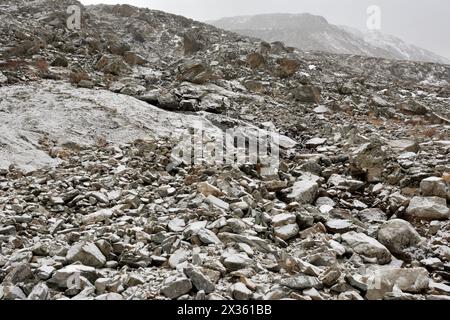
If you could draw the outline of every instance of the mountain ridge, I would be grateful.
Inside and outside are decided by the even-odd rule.
[[[409,44],[395,36],[384,34],[378,31],[370,31],[366,33],[351,27],[334,25],[330,23],[324,17],[307,13],[292,14],[284,13],[277,13],[273,14],[264,14],[229,17],[207,22],[218,27],[245,35],[260,38],[270,42],[278,40],[283,41],[288,45],[307,51],[321,51],[345,54],[359,54],[376,57],[392,59],[431,62],[450,64],[450,60],[415,45]]]

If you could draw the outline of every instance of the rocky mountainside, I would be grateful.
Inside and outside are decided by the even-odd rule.
[[[10,0],[0,3],[0,159],[0,299],[181,299],[192,300],[239,299],[355,300],[368,299],[447,300],[450,295],[450,212],[448,204],[450,197],[450,66],[446,65],[301,51],[278,42],[269,43],[246,37],[171,14],[126,5],[85,7],[73,0]],[[206,160],[193,164],[174,161],[173,152],[181,138],[199,122],[205,128],[205,145],[215,141],[214,134],[232,128],[259,129],[279,139],[279,166],[268,174],[262,162],[208,164]],[[66,23],[70,4],[81,7],[81,30],[69,30]],[[235,140],[226,150],[239,150]]]
[[[291,46],[299,48],[305,51],[323,51],[332,53],[364,55],[392,59],[422,61],[450,64],[449,60],[429,51],[407,43],[398,38],[375,31],[365,33],[353,28],[329,24],[324,17],[308,14],[264,14],[260,15],[224,18],[210,23],[218,27],[245,35],[259,38],[271,42],[280,40]]]

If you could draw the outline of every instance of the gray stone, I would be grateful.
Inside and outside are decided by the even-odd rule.
[[[206,202],[210,204],[215,207],[219,208],[223,210],[228,211],[230,207],[230,205],[224,201],[212,195],[210,195],[206,198]]]
[[[294,184],[292,188],[292,193],[288,194],[287,199],[291,201],[295,201],[304,204],[312,204],[316,199],[319,187],[317,183],[311,180],[302,180],[304,181],[299,181]]]
[[[24,282],[25,280],[32,279],[33,277],[33,273],[29,264],[25,263],[20,263],[11,270],[6,276],[3,281],[7,283],[16,284],[20,282]]]
[[[434,197],[447,198],[448,190],[447,184],[443,178],[434,177],[430,177],[421,181],[420,186],[422,196],[427,197]]]
[[[112,209],[101,209],[101,210],[85,216],[82,221],[85,224],[92,224],[105,221],[106,220],[112,217],[114,212]]]
[[[319,277],[319,280],[327,287],[331,287],[336,284],[341,276],[341,273],[339,269],[338,268],[334,268],[332,267],[323,272]]]
[[[67,253],[66,258],[69,262],[73,263],[78,261],[87,266],[98,267],[103,267],[106,262],[106,258],[99,249],[94,243],[79,243],[72,246]]]
[[[44,265],[44,266],[39,267],[36,271],[36,275],[42,280],[48,280],[56,270],[53,266]]]
[[[299,227],[295,222],[294,224],[290,224],[276,227],[274,229],[274,235],[285,241],[289,240],[298,236],[300,231]]]
[[[408,140],[390,140],[392,141],[388,141],[388,145],[395,151],[399,153],[412,152],[413,152],[417,153],[420,149],[419,145],[416,141]]]
[[[168,229],[174,232],[182,232],[186,227],[185,221],[184,220],[179,218],[176,218],[169,221],[168,225]]]
[[[78,282],[80,277],[84,277],[90,280],[90,281],[94,281],[98,278],[97,273],[95,268],[88,266],[77,264],[72,264],[56,271],[48,282],[56,285],[61,288],[67,288],[69,284],[72,284]]]
[[[406,211],[408,217],[417,219],[426,220],[444,220],[449,219],[450,215],[450,211],[447,205],[446,199],[437,197],[414,197],[410,202],[409,206]]]
[[[215,288],[215,286],[208,277],[201,272],[200,269],[192,267],[194,266],[189,266],[185,268],[184,267],[184,272],[188,278],[189,278],[196,289],[200,291],[202,290],[207,294],[214,292]]]
[[[421,241],[420,235],[418,233],[410,223],[404,220],[399,219],[395,219],[386,222],[379,228],[378,233],[378,241],[385,246],[394,254],[403,254],[405,249],[415,246]]]
[[[353,230],[356,228],[350,220],[344,220],[334,219],[326,222],[325,225],[328,231],[332,233],[337,233],[342,234]]]
[[[218,234],[218,236],[223,242],[234,242],[239,243],[241,242],[246,244],[262,252],[267,253],[273,252],[276,250],[269,244],[268,240],[260,238],[256,236],[248,235],[240,235],[226,232],[222,232]]]
[[[16,229],[13,225],[9,225],[11,226],[0,227],[0,235],[15,235],[16,233]]]
[[[314,138],[305,142],[305,146],[308,148],[314,148],[322,145],[326,143],[327,140],[323,138]]]
[[[17,286],[8,285],[3,287],[3,299],[6,300],[24,300],[27,298],[22,289]]]
[[[215,233],[210,230],[205,228],[201,228],[197,234],[197,235],[201,242],[207,245],[212,244],[220,244],[221,242],[220,240]]]
[[[296,223],[296,216],[295,214],[287,213],[282,213],[284,214],[279,214],[273,217],[272,218],[272,225],[275,227],[283,226],[291,224]]]
[[[358,216],[361,221],[365,223],[370,223],[386,221],[387,219],[387,215],[381,210],[377,208],[368,208],[370,209],[365,209],[359,212]]]
[[[100,295],[94,298],[96,299],[93,300],[111,300],[115,301],[119,300],[123,300],[123,296],[117,293],[106,293],[101,295]]]
[[[160,291],[163,295],[170,299],[175,299],[181,296],[190,292],[192,288],[192,282],[187,278],[181,278],[171,277],[167,279],[166,279]]]
[[[375,239],[370,237],[363,233],[359,233],[352,231],[353,232],[346,233],[342,235],[343,242],[351,248],[358,254],[365,257],[375,259],[378,264],[388,264],[391,260],[391,254],[387,248],[380,243]]]
[[[438,258],[426,258],[428,259],[423,259],[419,262],[427,268],[432,269],[439,269],[444,267],[444,263]]]
[[[347,179],[339,175],[335,174],[333,174],[329,179],[327,184],[335,187],[339,189],[347,190],[351,192],[357,191],[358,190],[362,188],[364,188],[364,183],[360,181],[357,180]]]

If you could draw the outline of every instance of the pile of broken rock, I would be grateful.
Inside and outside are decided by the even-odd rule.
[[[424,179],[420,185],[421,195],[411,199],[402,195],[398,188],[382,183],[373,185],[339,173],[326,174],[333,164],[328,157],[315,157],[303,163],[283,158],[278,176],[260,177],[256,166],[170,167],[170,145],[160,141],[142,141],[129,145],[83,148],[71,152],[63,163],[55,169],[40,169],[27,174],[14,167],[0,171],[0,238],[2,253],[0,257],[0,298],[7,299],[285,299],[319,300],[330,299],[446,299],[450,292],[450,287],[445,284],[450,274],[449,220],[450,214],[447,204],[450,195],[447,179],[434,177]]]
[[[450,298],[450,120],[450,66],[446,65],[305,52],[276,42],[271,44],[244,37],[181,17],[126,5],[85,7],[73,0],[43,1],[8,0],[0,5],[0,111],[3,120],[0,129],[0,299],[250,299],[347,300],[376,299],[434,300]],[[298,142],[281,151],[279,171],[271,176],[262,176],[257,165],[172,166],[170,133],[199,119],[217,131],[240,125],[279,130],[285,140]],[[83,9],[83,28],[75,33],[65,27],[67,6],[75,3]]]

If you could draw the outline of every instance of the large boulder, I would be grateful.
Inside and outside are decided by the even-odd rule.
[[[445,220],[450,218],[450,211],[447,205],[446,199],[437,197],[415,197],[411,200],[406,212],[406,213],[409,218],[423,220]]]
[[[316,199],[319,187],[315,181],[306,179],[297,182],[293,185],[291,193],[287,195],[287,199],[292,202],[296,201],[302,204],[312,204]]]
[[[189,61],[179,66],[179,73],[177,77],[178,81],[187,81],[196,84],[203,84],[211,80],[212,76],[212,72],[205,63],[198,61]]]
[[[67,288],[79,281],[80,277],[84,277],[93,283],[98,277],[98,275],[95,268],[93,267],[77,264],[73,264],[65,267],[56,271],[48,282],[49,283],[57,286],[60,288]]]
[[[378,241],[385,246],[394,254],[400,255],[404,254],[405,249],[415,246],[421,241],[420,235],[418,233],[410,223],[404,220],[398,219],[393,219],[383,224],[378,231]]]
[[[370,259],[374,259],[379,264],[388,264],[391,260],[391,254],[387,248],[375,239],[370,237],[363,233],[358,233],[353,231],[343,234],[342,237],[343,243],[350,247],[354,252],[360,255]]]

